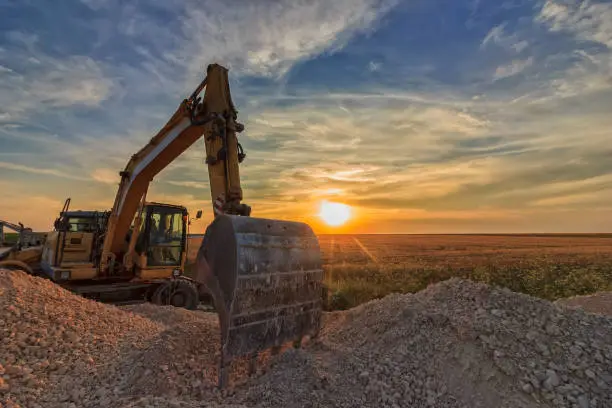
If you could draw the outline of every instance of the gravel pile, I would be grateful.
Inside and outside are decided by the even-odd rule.
[[[83,400],[90,398],[89,391],[103,380],[101,374],[121,364],[120,356],[130,349],[142,347],[163,330],[162,326],[150,320],[127,314],[117,314],[115,308],[72,295],[48,281],[40,278],[33,278],[21,272],[11,272],[0,270],[0,376],[0,401],[9,406],[14,403],[29,407],[41,406],[46,407],[61,402],[68,406],[81,406]]]
[[[244,393],[247,404],[270,407],[364,406],[383,407],[612,407],[612,319],[558,306],[546,301],[472,282],[453,279],[436,285],[414,295],[391,295],[348,311],[328,314],[320,342],[306,350],[293,351],[280,357],[275,367],[262,377],[253,381]]]
[[[231,391],[221,393],[215,389],[218,333],[215,315],[175,308],[140,305],[119,308],[79,298],[44,280],[19,273],[0,271],[0,306],[4,312],[0,319],[0,406],[45,407],[330,407],[612,407],[612,318],[576,310],[523,295],[453,278],[413,295],[392,295],[345,312],[327,313],[319,340],[275,357],[262,356],[261,372],[247,379],[241,362],[235,366],[234,378],[239,380]]]
[[[175,406],[180,407],[203,406],[218,407],[215,401],[222,402],[222,395],[214,388],[217,378],[218,332],[216,315],[209,313],[196,313],[173,307],[159,307],[148,304],[119,307],[103,304],[76,296],[47,280],[29,276],[25,273],[0,270],[0,308],[4,311],[0,318],[0,407],[138,407]],[[238,379],[244,368],[238,364],[236,371]],[[209,401],[210,406],[194,402],[203,399]]]

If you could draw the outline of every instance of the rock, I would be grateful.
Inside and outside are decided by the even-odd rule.
[[[3,379],[5,378],[0,377],[0,393],[5,393],[9,391],[10,389],[10,385]]]
[[[546,333],[550,335],[558,335],[559,333],[559,328],[555,323],[551,322],[549,322],[546,326]]]
[[[531,394],[533,391],[534,390],[531,384],[530,383],[526,383],[522,385],[522,390],[526,393]]]
[[[580,395],[577,400],[577,402],[580,408],[589,408],[590,406],[589,400],[587,396],[585,395]]]
[[[546,372],[545,387],[550,390],[551,389],[557,387],[559,384],[559,379],[557,373],[553,370],[548,369]]]

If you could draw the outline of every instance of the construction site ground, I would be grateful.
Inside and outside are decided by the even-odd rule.
[[[346,311],[325,313],[321,337],[299,349],[289,348],[277,356],[261,355],[258,372],[248,378],[246,361],[234,363],[231,388],[222,392],[216,389],[218,348],[218,331],[216,314],[146,304],[118,307],[90,301],[74,295],[46,280],[0,269],[0,403],[4,407],[471,407],[611,407],[612,403],[612,311],[606,295],[598,295],[598,302],[583,298],[555,303],[465,280],[449,279],[415,294],[393,294]],[[580,303],[588,304],[589,312],[580,309]]]

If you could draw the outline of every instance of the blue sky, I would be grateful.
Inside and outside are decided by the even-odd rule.
[[[248,156],[241,168],[246,202],[254,206],[253,215],[307,221],[318,231],[329,232],[316,217],[320,200],[339,201],[353,206],[354,218],[341,232],[608,232],[612,227],[612,47],[612,3],[565,0],[531,1],[442,0],[180,1],[147,2],[104,0],[60,1],[56,2],[0,0],[0,218],[49,229],[66,196],[72,198],[73,207],[104,209],[112,205],[120,171],[130,157],[159,130],[203,77],[205,67],[214,61],[230,68],[231,90],[245,130],[240,137]],[[202,140],[156,177],[148,198],[204,209],[207,217],[193,228],[202,230],[212,215]]]

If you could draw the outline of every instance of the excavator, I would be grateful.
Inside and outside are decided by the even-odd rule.
[[[271,348],[276,350],[288,341],[298,345],[304,337],[317,335],[322,312],[323,274],[318,238],[306,223],[251,217],[251,207],[243,202],[239,168],[246,155],[236,135],[245,129],[237,120],[237,112],[231,97],[227,68],[217,64],[210,64],[204,79],[189,97],[181,102],[177,110],[157,134],[139,151],[133,155],[120,175],[118,190],[111,211],[72,211],[68,198],[51,232],[47,233],[37,267],[38,273],[72,291],[87,297],[101,300],[106,296],[117,296],[125,302],[136,299],[194,309],[203,297],[208,297],[218,315],[221,341],[220,354],[219,386],[224,387],[228,381],[229,365],[235,358],[249,356],[253,359],[258,353]],[[194,277],[184,276],[190,214],[184,206],[146,201],[147,192],[152,179],[201,138],[204,139],[214,220],[207,227],[195,261]],[[27,271],[35,270],[29,264]]]
[[[32,229],[24,226],[22,223],[15,224],[7,221],[0,220],[0,264],[6,267],[13,266],[25,266],[27,269],[27,264],[34,262],[41,257],[39,248],[44,240],[45,234],[34,233]],[[5,229],[13,231],[13,234],[17,234],[17,239],[9,241],[6,237],[5,233]]]
[[[36,236],[33,232],[31,228],[26,227],[21,223],[16,224],[6,221],[0,220],[0,247],[6,242],[5,228],[13,231],[18,234],[17,244],[26,247],[33,246],[40,243],[40,238]]]

